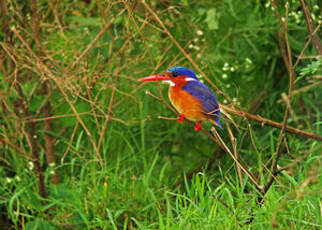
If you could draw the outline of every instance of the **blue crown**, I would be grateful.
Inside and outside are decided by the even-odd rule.
[[[171,72],[173,74],[177,75],[184,76],[198,80],[198,79],[195,73],[190,69],[185,67],[179,66],[174,66],[172,67],[165,72]]]

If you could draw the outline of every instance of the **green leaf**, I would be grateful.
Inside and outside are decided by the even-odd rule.
[[[219,27],[219,19],[221,14],[217,12],[218,11],[214,8],[212,8],[207,11],[206,16],[205,22],[206,22],[209,29],[212,30],[217,30]]]
[[[53,230],[58,229],[53,226],[53,225],[46,221],[39,218],[36,218],[36,219],[30,222],[26,223],[25,228],[25,230],[42,230],[44,229],[49,230]]]

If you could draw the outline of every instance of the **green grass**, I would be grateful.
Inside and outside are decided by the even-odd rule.
[[[163,103],[145,94],[146,89],[167,101],[167,86],[152,83],[141,86],[137,79],[155,72],[162,72],[172,65],[192,66],[149,13],[142,3],[137,3],[131,13],[127,11],[117,19],[74,68],[69,68],[108,22],[125,7],[122,1],[60,1],[56,11],[45,1],[39,0],[38,8],[41,41],[46,54],[43,61],[63,87],[66,96],[57,87],[57,82],[48,75],[16,35],[12,35],[16,45],[9,48],[5,31],[0,31],[1,48],[0,98],[0,226],[11,229],[240,229],[320,229],[322,225],[322,180],[321,173],[322,149],[321,142],[288,133],[281,147],[282,155],[278,162],[278,168],[294,163],[294,158],[300,161],[279,174],[264,199],[263,205],[258,204],[259,194],[251,180],[243,173],[241,184],[235,162],[202,132],[195,132],[190,124],[157,118],[161,116],[176,117]],[[255,114],[282,123],[286,104],[281,100],[281,93],[288,93],[288,77],[279,48],[276,17],[269,4],[261,1],[226,0],[222,1],[203,0],[199,1],[152,1],[148,3],[157,14],[177,41],[201,68],[210,80],[228,96],[236,106],[240,106],[246,111],[261,99]],[[304,55],[317,57],[302,60],[297,67],[295,90],[304,90],[293,96],[288,125],[322,136],[321,121],[322,96],[321,91],[322,58],[317,56],[313,45],[309,45]],[[232,128],[241,161],[254,174],[261,185],[265,184],[269,175],[270,159],[275,152],[280,130],[253,122],[248,123],[237,117],[232,117],[241,129]],[[39,55],[33,32],[30,2],[19,2],[20,8],[14,3],[8,3],[9,28],[16,27],[18,32],[35,53]],[[308,35],[304,18],[301,14],[299,1],[290,1],[289,33],[292,56],[295,61],[304,46]],[[39,183],[28,136],[30,132],[30,118],[37,119],[35,135],[48,196],[44,198],[39,195]],[[45,133],[54,139],[56,163],[52,165],[47,162]],[[41,108],[49,94],[52,128],[45,131],[43,118],[47,119]],[[14,80],[21,86],[29,116],[24,114]],[[311,0],[308,5],[316,17],[314,23],[321,19],[316,0]],[[91,140],[66,99],[67,95],[91,135]],[[232,149],[226,126],[219,133],[228,147]],[[98,146],[101,130],[105,130],[99,151],[103,164],[99,160],[92,143]],[[281,16],[285,13],[284,0],[277,6]],[[60,184],[51,183],[54,171],[59,176]],[[43,94],[42,83],[48,79],[48,94]],[[109,112],[112,94],[115,107]],[[225,103],[224,98],[217,93],[218,101]],[[203,127],[209,131],[212,125],[204,123]],[[29,24],[24,24],[21,14]],[[110,119],[104,129],[108,114]],[[12,56],[17,64],[13,65]]]

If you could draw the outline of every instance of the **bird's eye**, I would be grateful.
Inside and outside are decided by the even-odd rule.
[[[172,73],[171,77],[177,77],[178,75],[179,74],[173,73]]]

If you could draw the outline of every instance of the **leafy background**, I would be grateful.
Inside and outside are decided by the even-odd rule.
[[[233,160],[203,132],[194,132],[192,125],[157,118],[163,116],[172,118],[176,116],[165,104],[146,94],[146,90],[168,102],[166,86],[155,84],[141,84],[137,79],[151,74],[165,71],[169,66],[180,65],[194,69],[192,64],[178,48],[146,6],[151,8],[175,39],[200,67],[208,78],[236,105],[244,110],[281,123],[283,119],[286,103],[280,95],[288,91],[288,75],[280,50],[278,34],[279,26],[272,3],[268,1],[223,0],[179,1],[99,1],[88,0],[80,1],[7,1],[1,0],[2,13],[0,94],[1,98],[0,121],[0,223],[6,229],[233,229],[272,229],[321,229],[321,142],[288,133],[281,147],[282,154],[277,167],[288,166],[278,177],[265,195],[263,204],[257,203],[261,196],[247,176],[240,176]],[[321,89],[322,60],[311,42],[296,69],[295,88],[288,125],[322,136],[321,123],[322,94]],[[232,128],[241,162],[254,174],[260,184],[264,185],[270,175],[270,160],[276,151],[280,130],[233,116],[240,129]],[[285,19],[285,3],[288,2],[288,33],[293,61],[297,59],[309,36],[299,1],[276,1],[279,14]],[[321,8],[316,0],[310,0],[308,4],[315,25],[321,24]],[[233,148],[226,128],[218,131],[228,147]],[[218,100],[225,105],[231,103],[217,93]],[[211,124],[203,124],[205,130],[210,130]],[[197,73],[201,81],[208,84],[201,74]]]

